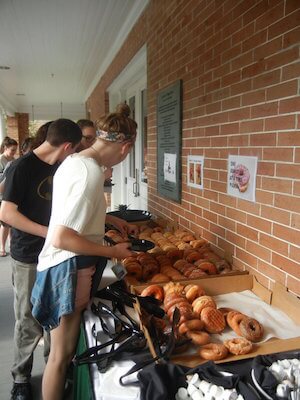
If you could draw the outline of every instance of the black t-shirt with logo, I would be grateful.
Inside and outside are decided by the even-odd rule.
[[[18,211],[29,219],[39,224],[48,226],[50,218],[52,201],[52,190],[53,176],[57,169],[59,164],[50,165],[41,160],[32,152],[30,152],[13,163],[9,169],[5,183],[5,188],[3,196],[3,200],[12,202],[18,206]],[[27,263],[37,263],[38,256],[43,246],[45,239],[41,237],[37,236],[12,228],[11,231],[11,242],[10,249],[11,255],[15,260]]]

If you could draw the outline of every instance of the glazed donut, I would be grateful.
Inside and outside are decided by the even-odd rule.
[[[218,273],[216,266],[212,263],[207,261],[202,263],[201,262],[198,266],[198,268],[199,268],[203,271],[210,275],[213,275]]]
[[[237,312],[239,312],[231,308],[226,307],[222,307],[217,309],[224,315],[226,321],[227,323],[227,316],[229,312],[233,311]]]
[[[168,282],[163,288],[165,292],[165,296],[168,293],[172,293],[172,292],[181,294],[183,292],[184,286],[182,284],[178,283]]]
[[[200,316],[202,310],[206,307],[211,307],[216,308],[216,304],[212,297],[208,296],[200,296],[193,301],[192,306],[195,313],[199,316]]]
[[[180,335],[184,335],[185,334],[189,331],[199,331],[203,329],[204,325],[202,321],[198,319],[192,319],[182,323],[179,327],[179,331],[178,331]]]
[[[190,316],[190,317],[186,319],[190,320],[188,319],[193,319],[192,316],[192,309],[190,306],[190,304],[181,300],[179,303],[176,303],[169,307],[167,313],[168,316],[171,321],[175,308],[178,308],[180,312],[180,315],[185,315],[189,314]]]
[[[186,260],[190,263],[192,263],[198,260],[202,257],[197,251],[192,251],[191,253],[186,256]]]
[[[240,329],[240,324],[243,319],[247,318],[247,316],[237,311],[229,311],[227,315],[226,320],[229,327],[233,329],[235,333],[239,336],[243,336]]]
[[[149,280],[158,272],[158,268],[156,265],[146,264],[142,266],[142,277],[143,281],[147,282]]]
[[[184,242],[189,242],[195,240],[195,238],[192,234],[188,234],[186,235],[181,237],[181,240]]]
[[[201,331],[195,331],[189,330],[186,332],[186,336],[191,339],[194,344],[199,345],[205,345],[209,343],[210,343],[210,336],[207,332]],[[189,322],[188,320],[187,322]]]
[[[224,344],[229,351],[231,353],[235,355],[241,355],[250,353],[253,347],[251,341],[250,341],[245,338],[235,338],[224,341]]]
[[[180,259],[176,261],[173,266],[176,269],[182,271],[184,267],[187,263],[187,261],[183,259]]]
[[[191,248],[190,244],[189,244],[185,242],[182,241],[177,245],[178,249],[183,250],[187,249],[191,249]]]
[[[187,300],[191,303],[198,297],[205,295],[205,292],[203,288],[199,285],[194,284],[190,284],[186,286],[185,287],[184,289]]]
[[[198,240],[194,240],[190,241],[190,246],[191,244],[192,248],[196,249],[201,247],[205,244],[207,243],[205,239],[196,239]]]
[[[193,264],[186,264],[186,266],[184,268],[182,272],[185,277],[189,278],[192,273],[197,270]]]
[[[197,279],[206,275],[207,274],[203,271],[199,269],[194,269],[189,275],[189,279]]]
[[[177,247],[176,249],[168,251],[167,253],[167,257],[173,261],[175,261],[181,259],[182,259],[183,253],[183,251],[178,249]]]
[[[262,337],[264,333],[264,331],[263,327],[258,321],[253,318],[246,317],[240,322],[239,326],[241,333],[242,336],[252,342],[256,342],[260,340]]]
[[[127,264],[125,267],[127,271],[128,274],[134,276],[137,280],[141,280],[142,276],[142,267],[139,263],[135,262],[134,262]]]
[[[223,315],[220,311],[213,307],[205,307],[201,312],[201,320],[203,321],[206,331],[210,333],[220,333],[225,329],[226,325],[225,319]]]
[[[164,295],[164,291],[162,287],[158,285],[150,285],[141,292],[141,296],[151,296],[155,298],[160,301],[163,301]]]
[[[129,256],[131,257],[128,257],[122,260],[123,265],[126,267],[129,263],[136,262],[137,262],[137,257],[133,256]]]
[[[175,305],[176,306],[182,304],[188,304],[187,301],[187,299],[182,296],[179,295],[178,297],[173,297],[175,298],[168,299],[164,301],[164,307],[166,312],[168,312],[168,311],[171,307]]]
[[[181,305],[177,308],[179,308],[180,316],[179,325],[188,320],[195,319],[195,316],[193,311],[191,307],[189,307],[186,305]],[[172,322],[172,317],[170,319]],[[187,304],[190,306],[188,302]]]
[[[213,343],[209,343],[209,344],[204,345],[200,348],[199,353],[199,354],[203,359],[215,361],[223,359],[228,355],[228,351],[226,347],[222,344]]]

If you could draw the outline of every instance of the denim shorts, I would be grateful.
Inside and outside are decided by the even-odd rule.
[[[32,314],[44,329],[48,331],[57,327],[59,324],[61,316],[73,313],[75,309],[75,300],[77,280],[77,270],[92,265],[96,265],[96,271],[93,277],[92,291],[91,295],[97,289],[101,279],[103,271],[106,265],[107,259],[102,257],[75,256],[55,266],[43,271],[37,271],[37,277],[31,294]]]

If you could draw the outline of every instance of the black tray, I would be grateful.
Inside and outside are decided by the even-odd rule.
[[[108,212],[109,215],[112,215],[117,217],[123,219],[128,222],[135,222],[146,221],[150,220],[152,216],[150,212],[141,210],[126,210],[122,211],[116,211]]]
[[[130,250],[138,252],[145,252],[155,247],[155,245],[153,242],[142,239],[129,238],[129,241],[131,244]],[[104,238],[109,244],[114,245],[116,244],[110,237],[106,236],[104,236]]]

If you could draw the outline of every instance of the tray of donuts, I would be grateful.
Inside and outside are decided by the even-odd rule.
[[[255,357],[260,354],[266,354],[281,350],[292,350],[300,346],[299,336],[283,340],[274,338],[269,339],[265,333],[265,319],[263,323],[259,317],[253,318],[252,300],[244,296],[244,291],[253,293],[257,298],[259,303],[265,303],[272,308],[272,300],[279,297],[258,283],[253,275],[233,275],[199,280],[161,283],[133,286],[132,291],[143,296],[149,295],[158,298],[165,311],[165,319],[158,322],[157,327],[163,330],[161,336],[164,337],[164,331],[168,332],[172,323],[172,319],[175,308],[179,308],[180,320],[176,327],[177,340],[188,339],[189,346],[185,352],[179,355],[173,355],[172,361],[186,366],[193,367],[206,361],[211,360],[217,363]],[[278,301],[277,307],[283,306],[282,312],[291,309],[298,309],[295,305],[291,306],[288,295],[284,295],[282,302]],[[239,303],[235,301],[235,294],[247,298],[247,307],[243,306],[242,312],[239,308]],[[225,296],[233,299],[229,307],[219,306],[218,301]],[[296,301],[299,308],[300,302]],[[266,327],[269,331],[268,323]]]
[[[230,264],[212,251],[207,243],[203,247],[183,250],[177,249],[171,249],[154,253],[150,250],[141,254],[137,253],[131,257],[125,258],[122,262],[127,272],[126,282],[130,285],[137,285],[141,283],[155,283],[173,281],[178,281],[190,279],[197,279],[206,278],[210,276],[217,276],[243,274],[248,274],[244,271],[233,270]]]

